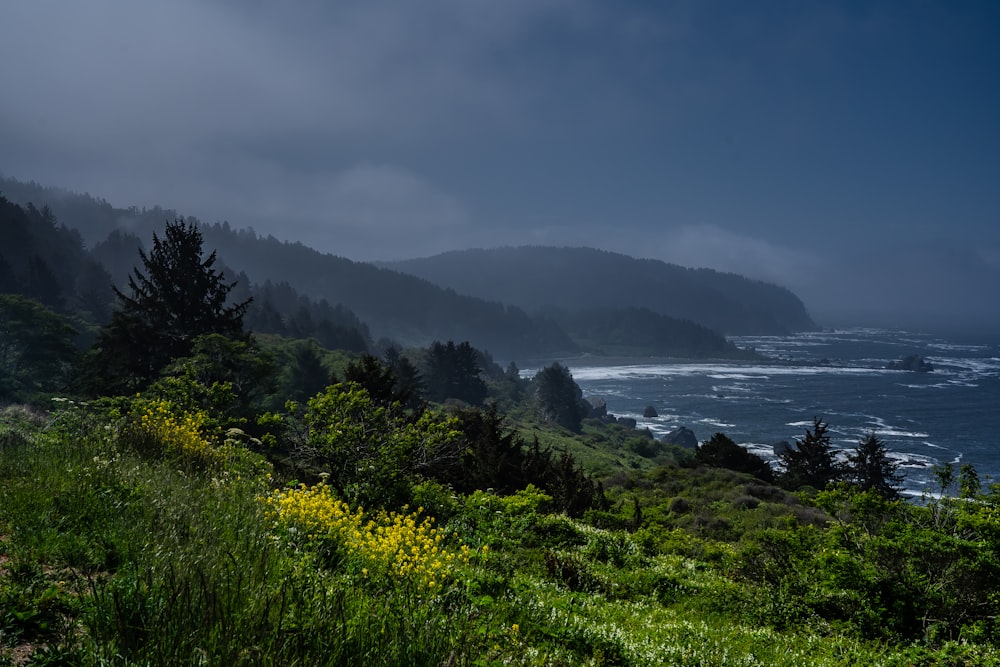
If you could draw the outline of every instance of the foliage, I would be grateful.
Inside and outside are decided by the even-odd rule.
[[[385,364],[372,355],[365,354],[358,360],[352,362],[347,366],[344,375],[346,381],[357,383],[365,388],[375,403],[386,406],[397,405],[416,410],[424,407],[419,392],[422,382],[416,369],[407,358],[392,349]]]
[[[601,512],[633,519],[640,505],[639,530],[603,529],[556,513],[554,497],[532,486],[506,497],[479,490],[465,497],[440,485],[421,484],[420,491],[448,516],[434,523],[422,512],[351,508],[323,484],[275,489],[265,470],[228,459],[219,469],[184,468],[175,459],[135,448],[126,418],[158,403],[141,397],[64,408],[49,416],[9,408],[0,415],[3,428],[21,433],[0,451],[0,661],[32,660],[32,664],[435,665],[845,665],[1000,665],[996,647],[998,503],[992,489],[969,500],[945,497],[914,506],[839,486],[815,495],[829,523],[798,521],[804,509],[793,496],[744,474],[723,469],[664,467],[611,490],[618,506]],[[709,515],[729,521],[732,541],[720,542],[697,519]],[[684,515],[665,509],[678,496],[689,500]],[[178,416],[174,433],[192,433]],[[758,505],[731,502],[742,496],[759,500]]]
[[[721,334],[689,320],[678,319],[640,307],[586,309],[570,314],[557,314],[554,319],[584,348],[603,355],[652,356],[665,356],[689,358],[754,358],[754,354],[738,348]]]
[[[974,504],[944,497],[923,506],[885,499],[877,490],[861,492],[846,487],[817,495],[817,501],[842,517],[826,531],[811,527],[769,531],[755,536],[743,546],[738,561],[742,575],[767,587],[774,602],[773,611],[764,611],[767,622],[776,622],[772,613],[788,620],[835,628],[861,637],[897,642],[920,641],[934,645],[955,639],[995,642],[1000,635],[996,620],[1000,605],[997,584],[1000,579],[1000,556],[995,547],[999,526],[993,496],[981,496]]]
[[[299,341],[294,348],[292,361],[287,370],[288,377],[285,386],[287,400],[298,402],[305,402],[322,391],[332,383],[332,374],[323,361],[322,354],[314,341]]]
[[[785,488],[795,489],[803,487],[811,487],[815,489],[822,489],[833,483],[844,478],[845,468],[836,458],[828,432],[829,425],[819,417],[814,417],[812,430],[807,429],[804,436],[796,440],[794,446],[788,448],[778,454],[779,463],[785,468],[780,481]]]
[[[292,447],[289,463],[294,475],[315,479],[326,472],[331,487],[353,504],[398,505],[406,501],[410,486],[424,474],[458,455],[458,433],[455,420],[438,417],[427,409],[412,419],[397,408],[376,405],[364,387],[353,383],[330,385],[326,391],[310,399],[302,419],[304,434]]]
[[[103,329],[89,360],[81,383],[92,392],[128,393],[146,387],[172,360],[191,355],[195,338],[212,333],[244,340],[242,317],[249,303],[228,304],[228,295],[236,283],[227,283],[220,272],[214,268],[216,257],[214,252],[202,259],[202,234],[194,223],[178,220],[166,225],[163,240],[154,234],[152,250],[148,253],[140,249],[143,271],[135,267],[128,281],[129,295],[115,288],[119,303],[109,325]]]
[[[445,534],[434,526],[434,518],[421,518],[422,508],[413,513],[378,512],[369,520],[362,509],[352,511],[347,504],[335,498],[329,487],[321,483],[312,487],[302,486],[286,490],[277,490],[265,499],[276,527],[283,536],[294,544],[314,544],[327,553],[342,553],[345,558],[358,560],[353,566],[364,577],[395,579],[405,579],[421,590],[440,588],[454,573],[456,566],[469,562],[469,548],[463,544],[455,552],[444,546]]]
[[[50,392],[62,389],[80,353],[73,341],[78,332],[63,317],[35,301],[21,296],[0,294],[0,401],[22,400],[40,392]]]
[[[103,322],[109,312],[114,297],[111,288],[111,278],[98,262],[86,252],[80,233],[59,223],[53,210],[39,200],[40,210],[26,200],[23,207],[0,195],[0,294],[18,295],[42,303],[45,307],[89,323]]]
[[[209,397],[213,399],[202,398],[199,407],[213,410],[230,421],[234,425],[244,425],[252,421],[253,416],[266,397],[275,391],[277,369],[272,357],[261,349],[254,338],[238,339],[215,333],[198,335],[193,341],[190,356],[174,359],[161,373],[162,377],[149,386],[154,392],[173,380],[191,387],[185,395],[190,398]],[[224,401],[218,400],[221,393],[227,395]]]
[[[890,458],[884,444],[873,432],[865,437],[848,457],[848,476],[853,484],[857,485],[860,491],[873,491],[887,499],[891,500],[900,499],[899,486],[904,479],[903,475],[898,474],[898,464]]]
[[[426,395],[429,400],[440,402],[450,399],[455,399],[471,405],[481,405],[487,396],[487,386],[481,375],[482,370],[478,361],[478,354],[467,340],[457,345],[450,339],[447,343],[433,342],[425,352],[421,373],[426,390]]]
[[[314,339],[321,345],[330,349],[341,349],[357,353],[366,351],[369,346],[369,329],[352,311],[340,304],[332,306],[325,300],[314,301],[285,282],[275,284],[266,279],[262,285],[250,285],[250,278],[242,271],[238,279],[240,285],[247,285],[247,293],[254,299],[246,311],[245,326],[254,332],[276,334],[299,340]]]
[[[716,433],[711,439],[700,444],[697,448],[694,461],[699,464],[715,467],[722,467],[749,473],[766,482],[774,482],[773,472],[768,463],[758,456],[741,447],[722,433]]]
[[[545,420],[556,424],[575,432],[580,431],[582,421],[588,410],[582,399],[582,392],[567,368],[557,363],[553,363],[537,372],[532,381],[534,396],[541,414]]]

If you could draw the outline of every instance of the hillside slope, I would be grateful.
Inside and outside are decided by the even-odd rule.
[[[384,265],[478,297],[514,304],[530,312],[555,308],[574,311],[596,308],[614,308],[639,307],[676,318],[689,320],[725,334],[780,334],[817,328],[800,299],[783,287],[708,269],[690,269],[656,260],[638,259],[616,253],[587,248],[525,246],[447,252],[433,257],[389,263]]]

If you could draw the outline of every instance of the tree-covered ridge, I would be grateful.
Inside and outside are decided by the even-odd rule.
[[[227,226],[215,224],[204,227],[206,242],[220,249],[220,255],[229,267],[252,274],[257,281],[287,282],[308,297],[342,304],[358,315],[367,324],[374,338],[388,337],[407,345],[426,345],[436,340],[469,340],[503,358],[546,356],[573,353],[579,349],[553,321],[529,315],[519,308],[462,294],[401,273],[317,251],[306,246],[234,231]]]
[[[595,309],[643,308],[678,319],[691,321],[725,334],[782,334],[816,328],[801,301],[786,288],[708,269],[690,269],[655,260],[637,259],[620,254],[588,248],[526,246],[448,252],[433,257],[388,263],[389,267],[419,276],[440,285],[484,298],[514,304],[531,312],[553,308],[570,312]]]
[[[46,207],[61,221],[77,231],[85,246],[92,247],[117,231],[121,231],[140,234],[147,241],[151,232],[160,228],[165,220],[172,220],[180,216],[177,211],[156,206],[142,207],[131,206],[126,208],[116,207],[106,200],[56,187],[43,185],[33,181],[25,182],[9,177],[0,176],[0,191],[11,201],[25,207],[30,203],[40,207]]]
[[[79,233],[65,225],[47,207],[37,208],[31,204],[21,208],[0,194],[0,293],[19,294],[36,300],[48,307],[67,314],[74,313],[87,320],[99,321],[109,315],[113,296],[110,278],[99,262],[88,256]]]
[[[609,356],[660,356],[686,358],[755,358],[754,352],[740,349],[720,334],[701,325],[656,313],[646,308],[628,307],[616,309],[612,308],[591,309],[574,312],[553,312],[552,317],[561,326],[588,352]]]
[[[583,351],[629,355],[730,356],[736,353],[721,343],[717,332],[776,332],[813,327],[798,299],[782,288],[711,271],[699,271],[587,249],[507,249],[473,252],[473,259],[462,258],[462,275],[444,280],[446,289],[409,275],[315,251],[311,248],[220,223],[200,226],[207,244],[217,251],[220,265],[247,279],[246,285],[292,290],[318,304],[325,302],[356,315],[369,331],[331,320],[338,331],[320,330],[314,308],[310,314],[314,326],[309,334],[329,344],[346,345],[353,328],[370,341],[388,337],[404,345],[427,345],[436,340],[468,340],[504,359],[558,358]],[[121,287],[127,277],[136,248],[147,247],[155,230],[178,214],[163,208],[115,208],[107,201],[6,178],[3,185],[17,195],[17,201],[49,206],[63,223],[80,230],[80,237]],[[311,329],[300,308],[289,314],[273,299],[269,304],[280,309],[281,323],[263,303],[264,312],[248,314],[259,331],[299,336]],[[628,330],[610,327],[596,318],[610,310],[631,323]],[[462,256],[448,254],[422,262],[446,262]],[[536,311],[557,305],[546,317]],[[636,315],[647,309],[659,318]],[[108,299],[98,321],[108,316]],[[680,324],[687,319],[705,329]],[[351,347],[360,347],[356,337]]]

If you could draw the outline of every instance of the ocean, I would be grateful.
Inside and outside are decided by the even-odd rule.
[[[604,398],[610,413],[635,419],[658,438],[681,425],[692,429],[701,442],[720,431],[753,452],[773,461],[773,443],[801,438],[817,416],[828,422],[834,447],[852,450],[865,435],[874,432],[884,443],[905,476],[904,491],[915,496],[929,490],[933,481],[932,467],[939,463],[974,464],[983,482],[1000,481],[1000,343],[963,344],[927,334],[879,329],[848,329],[783,336],[732,337],[739,347],[752,347],[774,362],[690,362],[617,365],[588,365],[584,359],[565,363],[585,395]],[[929,373],[885,369],[890,362],[915,353],[934,366]],[[643,418],[644,408],[652,405],[658,417]]]

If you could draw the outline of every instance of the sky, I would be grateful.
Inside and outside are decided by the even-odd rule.
[[[119,206],[161,205],[208,222],[225,221],[357,260],[397,260],[470,247],[513,245],[590,246],[692,266],[717,268],[783,284],[799,294],[819,324],[1000,331],[1000,3],[951,0],[836,1],[424,0],[174,0],[168,3],[132,0],[11,0],[0,25],[0,174],[92,194]]]

